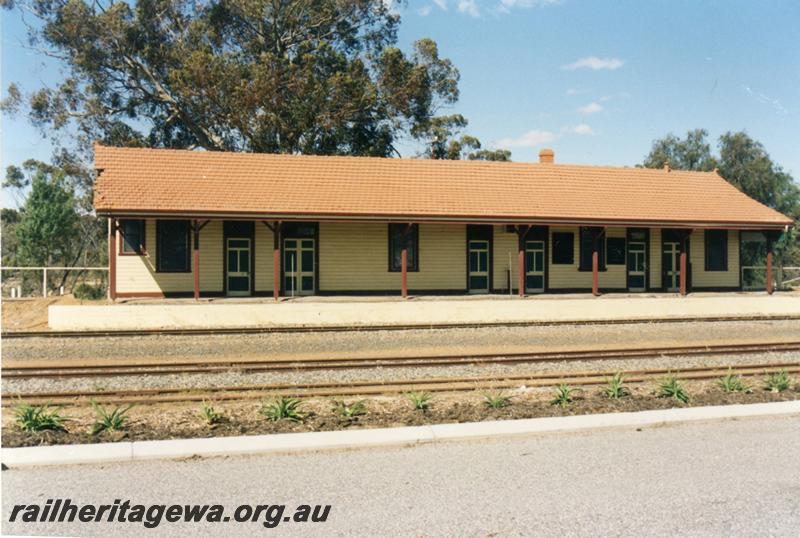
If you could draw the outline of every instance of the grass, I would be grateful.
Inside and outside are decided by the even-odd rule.
[[[115,432],[124,430],[128,418],[127,413],[133,406],[133,404],[115,407],[112,411],[107,409],[93,400],[91,400],[91,405],[95,412],[97,417],[90,430],[91,435],[95,435],[104,431]]]
[[[776,393],[782,392],[789,389],[791,386],[791,379],[785,370],[780,371],[767,374],[764,380],[764,385],[765,389],[771,392]]]
[[[511,396],[508,395],[502,392],[498,392],[494,393],[490,393],[484,394],[484,403],[488,408],[493,409],[500,409],[509,406],[511,403]]]
[[[683,403],[689,403],[690,398],[683,386],[673,374],[660,381],[657,386],[657,393],[659,397],[671,398]]]
[[[608,379],[606,385],[602,390],[602,394],[606,397],[612,399],[619,399],[630,395],[630,390],[625,385],[624,377],[621,373],[617,373],[612,377]]]
[[[268,419],[272,421],[288,420],[294,422],[302,422],[306,415],[299,410],[303,406],[301,399],[279,396],[268,402],[264,402],[259,412]]]
[[[729,393],[750,393],[751,389],[747,386],[739,375],[735,374],[729,369],[728,373],[720,379],[718,383],[724,392]]]
[[[573,388],[566,384],[562,384],[557,385],[554,399],[550,402],[554,405],[558,405],[561,407],[565,407],[574,401],[573,395],[578,389]]]
[[[221,423],[223,420],[224,416],[214,408],[212,404],[204,401],[201,405],[199,413],[200,418],[209,426],[212,426]]]
[[[414,409],[420,411],[424,411],[429,409],[431,405],[432,397],[429,393],[423,392],[410,392],[407,396],[411,402]]]
[[[15,408],[15,420],[18,426],[24,431],[30,432],[53,431],[67,431],[63,423],[69,419],[62,416],[59,411],[60,408],[52,408],[47,404],[38,406],[22,403]]]
[[[333,410],[339,417],[350,421],[366,414],[366,407],[365,400],[362,399],[348,403],[344,400],[334,401],[333,406]]]

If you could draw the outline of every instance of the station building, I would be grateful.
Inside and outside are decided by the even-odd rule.
[[[539,163],[523,163],[322,156],[307,156],[105,147],[95,146],[96,181],[94,203],[98,215],[109,217],[109,293],[111,298],[158,297],[269,296],[384,294],[528,294],[578,292],[679,292],[743,289],[742,245],[749,241],[766,245],[766,286],[771,293],[771,245],[793,220],[751,199],[714,172],[556,164],[552,150],[541,150]]]

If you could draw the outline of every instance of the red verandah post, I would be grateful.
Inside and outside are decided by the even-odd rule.
[[[680,254],[680,273],[679,277],[680,287],[680,295],[684,297],[687,293],[687,277],[686,273],[687,269],[687,259],[685,250],[682,250]]]
[[[406,299],[408,295],[407,272],[407,247],[405,242],[401,251],[401,296]]]
[[[593,248],[592,257],[592,294],[595,296],[599,296],[599,257],[596,242]]]

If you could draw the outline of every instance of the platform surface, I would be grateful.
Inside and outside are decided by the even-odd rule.
[[[800,295],[792,292],[770,296],[762,293],[709,293],[682,297],[670,294],[583,296],[542,296],[527,298],[457,297],[441,298],[429,297],[406,300],[357,298],[331,300],[326,298],[281,301],[277,303],[271,300],[231,301],[221,300],[196,302],[189,300],[144,301],[122,304],[94,305],[55,305],[49,307],[48,318],[51,330],[119,330],[213,328],[382,326],[403,325],[435,325],[536,322],[609,321],[684,318],[733,318],[775,316],[800,316]]]

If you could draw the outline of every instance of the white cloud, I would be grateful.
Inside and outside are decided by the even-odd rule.
[[[458,11],[469,15],[475,18],[480,17],[480,12],[475,0],[459,0],[458,7]]]
[[[598,113],[602,111],[603,107],[599,104],[595,102],[593,102],[579,108],[578,111],[582,114],[586,114],[586,115]]]
[[[515,7],[526,8],[534,7],[540,5],[556,4],[560,2],[560,0],[501,0],[501,6],[507,10]]]
[[[424,6],[417,11],[420,16],[424,17],[428,16],[431,12],[432,8],[432,6],[428,5],[429,6]]]
[[[447,0],[433,0],[434,4],[435,4],[442,10],[446,11],[447,9]]]
[[[593,56],[582,58],[573,63],[562,66],[562,69],[569,70],[575,70],[583,68],[588,68],[594,70],[615,70],[621,67],[624,63],[624,61],[617,58],[601,58]]]
[[[575,88],[570,88],[566,90],[566,95],[572,96],[587,93],[587,90]]]
[[[785,114],[789,112],[783,105],[779,99],[768,96],[760,92],[753,91],[749,86],[743,86],[743,89],[752,97],[762,104],[766,104],[770,105],[777,110]]]
[[[534,129],[529,131],[518,137],[514,138],[504,138],[497,141],[492,145],[496,147],[508,148],[519,147],[535,147],[555,140],[559,136],[550,131]]]
[[[593,129],[588,124],[582,123],[581,124],[568,128],[568,132],[570,132],[579,135],[594,135],[595,133]]]

